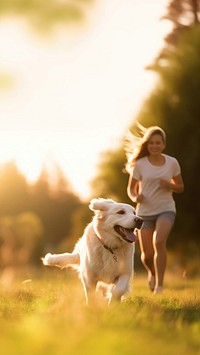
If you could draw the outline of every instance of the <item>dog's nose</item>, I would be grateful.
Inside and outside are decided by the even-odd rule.
[[[142,218],[137,216],[135,219],[136,222],[141,222],[142,221],[143,223],[143,219]]]
[[[141,217],[137,217],[135,218],[136,228],[140,229],[143,223],[143,219]]]

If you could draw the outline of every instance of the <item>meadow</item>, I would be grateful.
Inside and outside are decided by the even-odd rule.
[[[82,287],[75,273],[71,271],[62,271],[49,269],[26,280],[17,279],[11,285],[0,285],[0,347],[2,355],[45,355],[85,354],[106,355],[134,355],[200,354],[200,282],[199,278],[190,279],[176,275],[166,275],[165,290],[162,295],[153,295],[147,288],[145,275],[141,273],[134,276],[132,290],[129,296],[121,303],[106,305],[99,298],[96,305],[86,306]]]

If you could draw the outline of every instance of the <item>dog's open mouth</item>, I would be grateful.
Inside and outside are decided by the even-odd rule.
[[[118,225],[114,226],[115,231],[126,241],[130,243],[132,243],[138,240],[136,233],[134,233],[135,228],[137,228],[138,229],[140,229],[143,223],[143,221],[141,218],[137,220],[135,227],[130,229],[122,227],[123,226]]]
[[[134,232],[134,228],[130,229],[128,229],[118,225],[114,226],[115,231],[126,241],[130,243],[132,243],[138,240],[138,238],[136,234]]]

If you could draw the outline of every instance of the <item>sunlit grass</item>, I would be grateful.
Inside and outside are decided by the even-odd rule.
[[[86,307],[82,287],[75,274],[54,271],[50,271],[39,277],[33,277],[32,281],[25,283],[19,281],[8,287],[0,286],[0,346],[2,354],[49,354],[114,354],[155,354],[200,354],[200,286],[199,279],[192,280],[178,279],[171,277],[167,278],[165,292],[161,295],[154,295],[147,290],[145,276],[136,275],[133,284],[133,290],[130,296],[121,304],[113,304],[108,307],[104,303],[98,302],[98,304]]]

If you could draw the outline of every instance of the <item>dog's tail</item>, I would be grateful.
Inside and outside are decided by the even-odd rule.
[[[43,258],[42,259],[43,264],[49,266],[56,266],[60,268],[65,268],[70,267],[76,269],[79,267],[80,261],[80,257],[78,253],[74,252],[72,253],[55,254],[51,254],[49,253]]]

